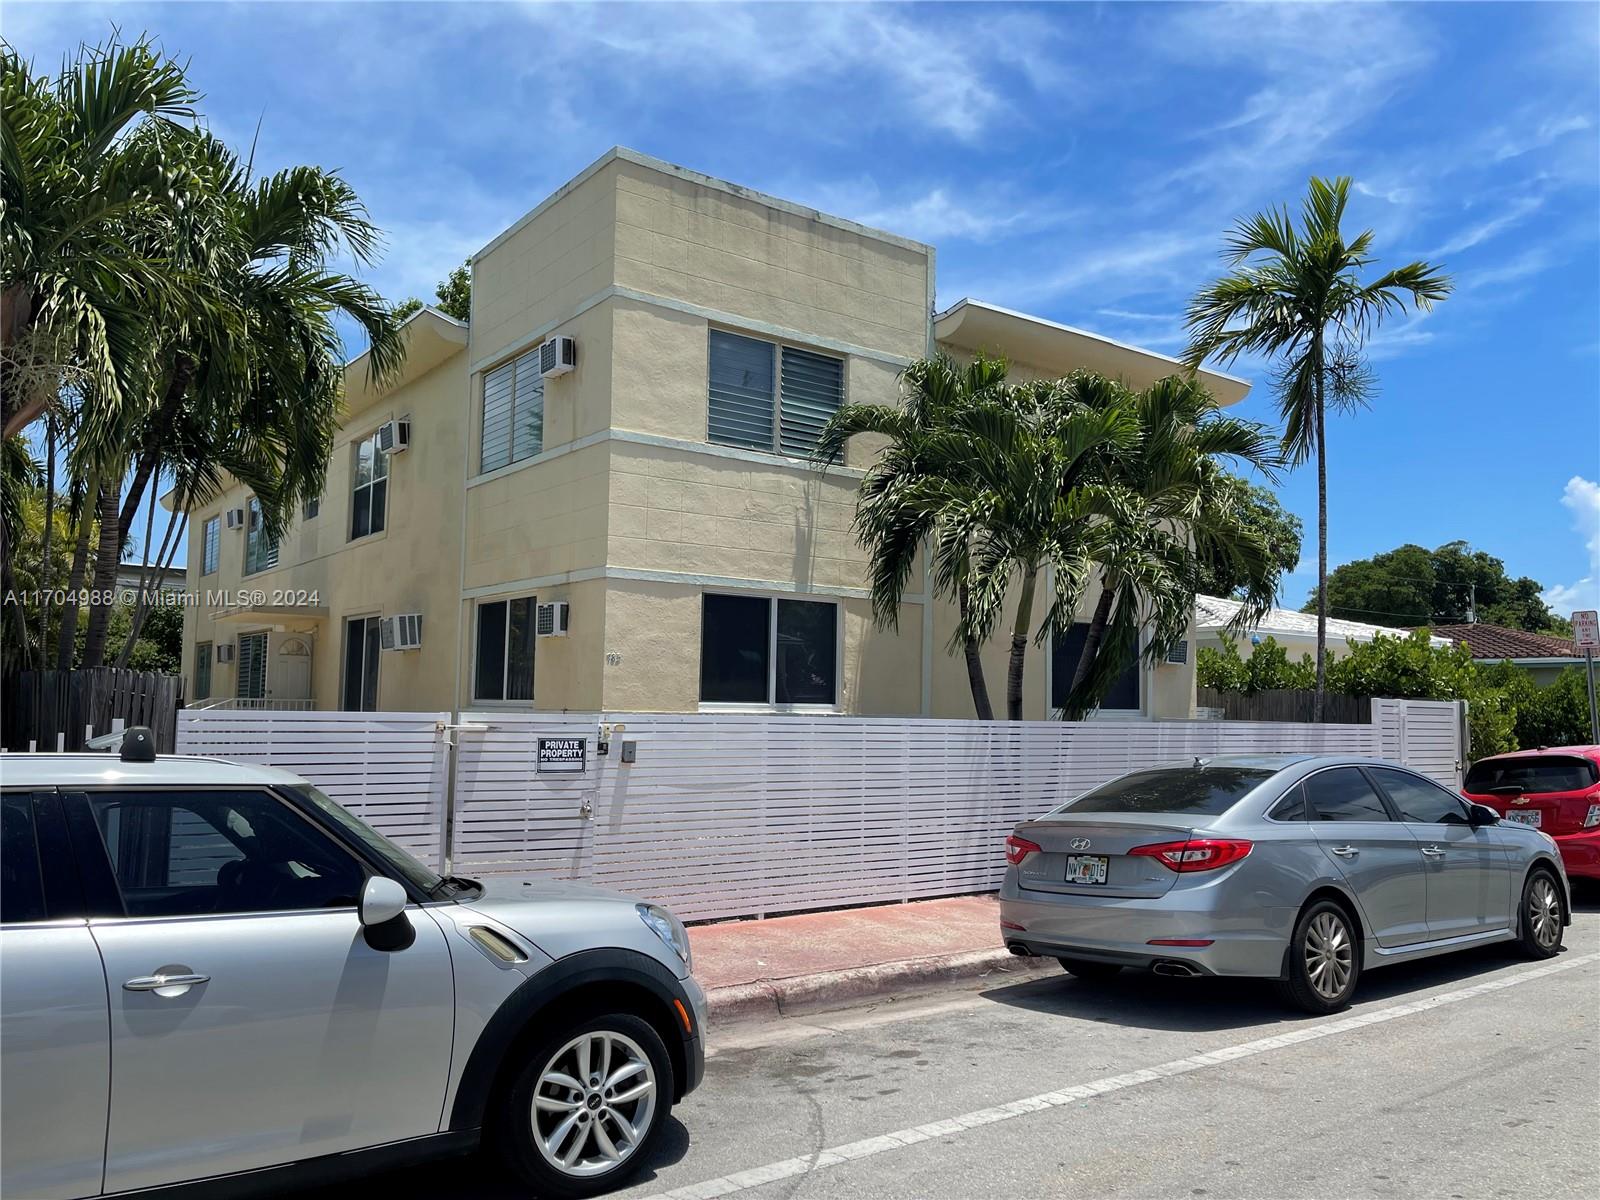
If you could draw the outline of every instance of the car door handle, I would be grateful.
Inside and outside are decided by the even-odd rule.
[[[1433,858],[1443,857],[1445,853],[1444,850],[1436,846],[1421,847],[1421,853],[1426,856]]]
[[[158,974],[153,976],[137,977],[124,982],[122,989],[135,992],[150,991],[165,996],[174,996],[181,995],[191,987],[209,982],[210,977],[202,974],[174,974],[166,975]]]
[[[1331,853],[1342,858],[1353,858],[1359,854],[1359,850],[1351,846],[1335,846],[1330,848]]]

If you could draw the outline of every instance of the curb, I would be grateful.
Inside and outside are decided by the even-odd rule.
[[[891,962],[798,976],[715,987],[706,990],[709,1019],[718,1022],[791,1016],[802,1010],[836,1006],[848,1001],[993,974],[1024,976],[1056,965],[1051,958],[1022,958],[1001,947]]]

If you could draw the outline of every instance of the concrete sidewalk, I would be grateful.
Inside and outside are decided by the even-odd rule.
[[[998,973],[1018,976],[1054,964],[1051,960],[1013,957],[1000,942],[997,902],[993,896],[964,897],[699,926],[690,929],[695,975],[707,992],[711,1016],[715,1020],[791,1014],[802,1008],[826,1006],[944,981]]]

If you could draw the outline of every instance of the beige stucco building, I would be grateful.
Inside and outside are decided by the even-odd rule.
[[[627,712],[789,708],[877,715],[972,716],[964,662],[946,652],[955,613],[914,580],[893,632],[872,623],[864,557],[850,530],[856,487],[876,448],[857,438],[843,464],[822,470],[808,456],[816,431],[840,402],[894,403],[902,367],[934,350],[1003,353],[1023,378],[1089,367],[1143,385],[1178,369],[1166,357],[1016,312],[965,300],[936,315],[934,248],[616,148],[492,241],[474,259],[471,321],[464,325],[427,308],[406,323],[406,370],[383,390],[368,387],[362,359],[347,370],[347,415],[320,503],[274,547],[253,527],[249,496],[239,487],[191,514],[187,583],[201,598],[186,620],[184,669],[197,702],[398,710],[492,708]],[[1126,716],[1192,716],[1192,653],[1181,663],[1133,666],[1107,707]],[[1029,650],[1027,716],[1048,716],[1053,678],[1050,652]],[[398,614],[421,614],[419,649],[382,648]],[[569,337],[576,364],[561,374],[541,370],[541,346]],[[991,695],[1003,707],[1004,649],[997,643],[986,653]],[[409,418],[410,447],[383,453],[379,428]],[[1204,375],[1219,400],[1237,402],[1249,386],[1224,375]]]

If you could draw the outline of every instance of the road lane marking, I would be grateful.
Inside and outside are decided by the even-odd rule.
[[[655,1194],[647,1200],[711,1200],[924,1142],[955,1136],[975,1128],[1082,1101],[1175,1076],[1366,1028],[1464,1001],[1600,961],[1600,953],[1591,953],[1504,975],[1464,989],[1432,995],[1416,1001],[1336,1019],[1328,1019],[1286,1032],[1078,1085],[824,1149],[812,1155],[796,1157]]]

